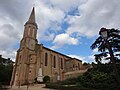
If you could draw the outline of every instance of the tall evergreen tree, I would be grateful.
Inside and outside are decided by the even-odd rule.
[[[105,59],[110,59],[111,64],[112,63],[114,70],[114,74],[115,72],[116,79],[118,86],[117,90],[120,90],[120,68],[118,67],[120,63],[117,61],[120,61],[118,56],[119,56],[120,52],[120,30],[116,29],[112,28],[114,29],[111,29],[101,28],[99,34],[100,35],[92,45],[91,48],[92,49],[98,48],[98,51],[102,52],[100,54],[96,54],[95,57],[96,61],[99,62],[103,59],[100,58],[105,57],[106,57],[108,58]],[[110,57],[107,57],[109,54]]]
[[[109,44],[112,49],[114,54],[115,60],[119,62],[118,60],[120,59],[119,56],[120,58],[120,30],[112,28],[113,29],[107,29],[108,31],[108,36],[107,40]],[[108,57],[109,55],[107,44],[107,43],[100,35],[91,46],[90,48],[93,49],[98,48],[98,50],[100,53],[99,54],[95,54],[95,59],[97,62],[101,62],[102,58],[105,57],[107,58],[105,59],[110,59],[110,57]],[[105,27],[104,29],[106,29]]]

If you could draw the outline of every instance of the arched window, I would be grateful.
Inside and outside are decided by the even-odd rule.
[[[32,37],[34,37],[35,29],[33,27],[32,32]]]
[[[78,62],[78,70],[80,70],[80,66]]]
[[[48,60],[48,55],[49,54],[45,53],[45,66],[47,66]]]
[[[61,69],[63,69],[63,61],[61,57]]]
[[[28,32],[28,37],[30,34],[31,29],[29,25]]]
[[[54,68],[56,68],[56,57],[54,55]]]

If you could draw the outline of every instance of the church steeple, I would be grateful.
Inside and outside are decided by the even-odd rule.
[[[35,18],[35,13],[34,6],[32,10],[32,11],[28,20],[25,25],[28,24],[32,24],[36,26],[37,27],[36,21]]]
[[[35,15],[34,6],[33,8],[29,18],[28,22],[35,23]]]
[[[24,33],[23,38],[27,38],[25,37],[30,38],[36,39],[37,31],[38,28],[36,23],[35,16],[35,11],[34,6],[27,22],[25,24]]]

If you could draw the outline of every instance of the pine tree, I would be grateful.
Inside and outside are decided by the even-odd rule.
[[[107,29],[108,31],[108,36],[107,40],[109,44],[113,51],[116,63],[117,62],[119,62],[120,60],[119,61],[120,57],[119,59],[120,55],[120,30],[112,28],[113,29]],[[90,48],[93,49],[98,48],[98,52],[101,52],[98,54],[93,55],[95,56],[96,63],[97,62],[101,62],[102,58],[105,57],[107,58],[105,59],[109,59],[111,58],[107,56],[109,56],[108,48],[106,43],[107,43],[100,35],[91,46]]]

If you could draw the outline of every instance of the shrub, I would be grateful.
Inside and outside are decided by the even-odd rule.
[[[70,78],[65,80],[60,82],[61,85],[71,85],[76,84],[77,80],[77,78]]]
[[[46,83],[46,88],[57,89],[58,89],[60,85],[57,83]]]
[[[86,88],[80,85],[71,85],[65,86],[67,85],[61,85],[58,83],[47,83],[46,86],[46,88],[49,88],[59,90],[95,90],[97,89],[92,89]]]
[[[45,83],[50,82],[50,77],[48,76],[44,76],[43,81]]]
[[[106,90],[110,90],[116,88],[117,88],[117,83],[115,82],[115,78],[114,74],[110,73],[109,74],[107,73],[96,71],[89,71],[91,72],[87,72],[82,75],[84,76],[80,76],[79,75],[78,80],[77,82],[81,84],[83,86],[87,88],[91,88],[98,89],[102,90],[102,89]]]

